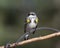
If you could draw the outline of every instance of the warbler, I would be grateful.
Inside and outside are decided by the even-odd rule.
[[[33,35],[34,34],[38,25],[38,18],[35,12],[32,12],[28,13],[27,17],[25,19],[24,32],[24,33],[29,32],[30,34],[30,31]],[[29,34],[26,34],[24,37],[25,40],[29,39]]]

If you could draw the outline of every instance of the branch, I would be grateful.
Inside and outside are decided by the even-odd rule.
[[[47,39],[58,36],[60,36],[60,32],[55,32],[57,33],[48,34],[50,35],[42,36],[38,37],[27,40],[22,41],[17,43],[14,43],[10,44],[10,48],[11,47],[19,46],[20,44],[20,46],[26,44],[33,42],[39,41]],[[0,48],[4,48],[4,46],[0,46]]]
[[[60,30],[48,27],[39,27],[41,28],[36,28],[36,30],[51,30],[56,32],[60,32]],[[29,31],[31,32],[27,32],[23,34],[23,35],[18,38],[20,39],[17,39],[16,43],[21,41],[22,37],[23,39],[28,33],[30,35],[34,30]]]

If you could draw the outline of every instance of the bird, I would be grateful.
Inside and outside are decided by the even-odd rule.
[[[25,19],[24,29],[24,33],[26,33],[27,31],[28,35],[27,33],[24,37],[24,40],[28,40],[29,39],[29,32],[30,33],[34,34],[38,25],[38,23],[39,21],[37,16],[35,12],[32,12],[28,13],[27,17]]]

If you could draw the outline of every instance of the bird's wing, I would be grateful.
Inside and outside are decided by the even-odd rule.
[[[26,29],[27,25],[26,20],[28,18],[25,18],[24,30],[24,33],[26,33]]]

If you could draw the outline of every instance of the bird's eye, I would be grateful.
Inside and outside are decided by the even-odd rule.
[[[28,16],[30,15],[29,13]]]
[[[26,22],[29,23],[32,21],[29,19],[27,19]]]
[[[34,15],[36,14],[32,14],[30,15]]]
[[[38,23],[38,18],[36,18],[35,23]]]

